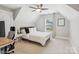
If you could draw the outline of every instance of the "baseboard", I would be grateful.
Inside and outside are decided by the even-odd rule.
[[[78,54],[77,47],[73,45],[72,41],[70,41],[71,46],[75,54]]]
[[[68,40],[69,38],[70,37],[60,36],[56,36],[55,38],[59,39],[63,39]]]
[[[72,48],[75,54],[78,54],[76,47],[71,46],[73,47]]]

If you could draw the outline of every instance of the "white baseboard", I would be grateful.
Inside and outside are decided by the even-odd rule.
[[[71,46],[75,54],[78,54],[77,47],[76,48],[70,40],[70,42]]]
[[[75,54],[78,54],[76,47],[71,46],[73,47],[72,48]]]
[[[57,36],[54,38],[63,39],[68,40],[69,38],[70,37],[61,36]]]

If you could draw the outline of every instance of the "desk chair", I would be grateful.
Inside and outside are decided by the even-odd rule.
[[[9,45],[2,48],[1,49],[1,53],[3,54],[7,54],[14,53],[14,51],[15,45],[14,47],[15,43],[14,41],[14,43]],[[15,27],[11,27],[7,37],[9,39],[14,40],[15,34]]]
[[[11,27],[9,32],[7,38],[10,39],[14,40],[15,34],[15,30],[13,28],[15,27]],[[8,48],[8,53],[14,53],[14,51],[15,45],[14,47],[15,43],[14,41],[14,43],[9,45]]]
[[[8,48],[7,53],[14,53],[14,51],[15,45],[14,47],[15,43],[14,41],[14,43],[9,45],[7,48]],[[13,31],[9,31],[7,38],[13,40],[14,40],[15,32]]]

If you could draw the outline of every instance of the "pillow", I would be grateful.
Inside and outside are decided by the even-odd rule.
[[[36,30],[36,28],[29,28],[30,33],[31,32],[35,32]]]
[[[26,34],[25,29],[22,29],[21,32],[22,34]]]
[[[33,31],[36,31],[36,28],[33,28]]]
[[[29,29],[27,28],[25,28],[26,35],[28,32],[29,34]]]

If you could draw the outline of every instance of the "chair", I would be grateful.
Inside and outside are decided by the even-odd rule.
[[[15,42],[11,44],[2,48],[1,49],[1,53],[3,54],[7,54],[14,53],[14,51],[15,45],[14,47]],[[15,32],[13,31],[9,31],[7,38],[11,40],[14,40]]]
[[[15,31],[11,29],[12,28],[14,27],[11,27],[7,37],[9,39],[15,40],[14,39],[15,35]],[[15,43],[14,41],[14,43],[9,45],[7,48],[8,48],[8,52],[6,53],[14,53],[14,51],[15,45],[14,47]]]
[[[14,47],[15,43],[15,42],[11,44],[2,48],[1,49],[1,53],[6,54],[14,53],[14,51],[15,45]],[[7,37],[9,39],[14,40],[15,34],[15,27],[13,25],[11,28],[10,26],[10,30]],[[5,48],[5,49],[4,50],[4,48]]]

